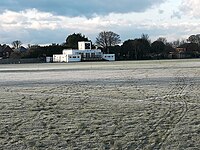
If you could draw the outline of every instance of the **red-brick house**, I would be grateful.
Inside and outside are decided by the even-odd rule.
[[[199,49],[198,44],[194,43],[186,43],[182,45],[178,47],[177,47],[175,52],[171,52],[169,55],[170,58],[198,58],[199,56]]]

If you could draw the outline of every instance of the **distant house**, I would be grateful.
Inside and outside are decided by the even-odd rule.
[[[186,43],[182,45],[178,47],[177,47],[175,51],[170,53],[169,56],[169,58],[176,58],[180,59],[187,58],[195,58],[199,57],[198,46],[198,44],[194,43]]]
[[[12,52],[14,52],[10,47],[10,46],[3,44],[5,45],[0,45],[0,58],[9,58]]]
[[[87,42],[83,41],[84,42],[78,42],[78,49],[64,49],[62,54],[57,54],[53,55],[53,62],[72,62],[89,61],[99,61],[104,60],[111,61],[115,61],[115,54],[103,54],[100,49],[92,49],[91,46],[91,42]]]
[[[14,50],[19,52],[22,53],[27,52],[27,49],[25,47],[21,46],[20,48]]]
[[[183,47],[184,48],[180,47],[177,47],[176,50],[176,52],[186,52],[187,50],[187,49]]]

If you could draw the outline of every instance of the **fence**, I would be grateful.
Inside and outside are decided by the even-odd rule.
[[[10,59],[0,59],[0,64],[13,64],[28,63],[44,63],[47,61],[45,59],[41,58],[34,58],[20,59],[12,59],[8,58]]]

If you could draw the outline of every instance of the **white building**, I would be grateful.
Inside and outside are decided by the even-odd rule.
[[[53,55],[53,62],[72,62],[89,61],[97,61],[104,60],[111,61],[115,61],[115,54],[103,54],[100,49],[92,49],[91,46],[91,42],[78,42],[78,50],[76,49],[64,49],[62,54],[57,54]]]

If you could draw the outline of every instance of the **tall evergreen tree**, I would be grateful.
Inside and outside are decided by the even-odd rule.
[[[66,47],[74,49],[78,49],[78,42],[81,41],[89,41],[89,39],[80,33],[75,34],[77,33],[75,33],[70,35],[66,38],[66,42],[65,45]]]

